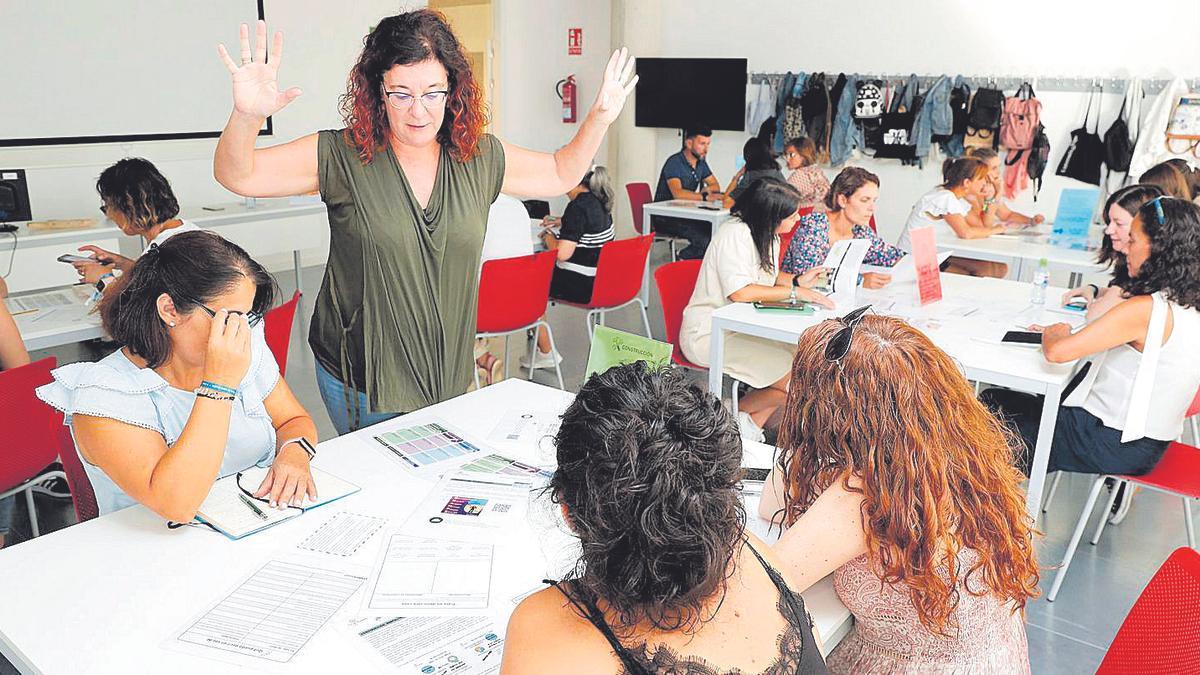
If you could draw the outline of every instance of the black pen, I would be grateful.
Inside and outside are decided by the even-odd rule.
[[[254,501],[248,498],[243,493],[238,493],[238,497],[262,520],[267,520],[268,516],[254,503]]]

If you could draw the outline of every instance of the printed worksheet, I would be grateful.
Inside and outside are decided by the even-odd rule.
[[[490,544],[416,538],[397,533],[387,536],[364,595],[362,614],[371,616],[388,615],[394,616],[479,614],[488,608],[494,547]]]
[[[386,523],[386,519],[342,511],[336,514],[303,541],[297,544],[297,548],[314,552],[346,557],[354,555],[366,541]]]
[[[508,409],[486,439],[491,443],[499,445],[508,444],[521,447],[536,448],[543,439],[548,438],[552,440],[557,433],[560,423],[559,412],[543,410],[519,409]]]
[[[383,669],[413,675],[493,675],[499,672],[502,653],[503,641],[490,618],[485,616],[462,617],[375,617],[350,619],[341,627],[352,635],[352,640],[369,653],[373,661]]]
[[[269,560],[213,606],[174,634],[165,646],[175,650],[260,668],[289,662],[366,580],[365,570],[346,567],[326,567],[307,560],[277,560]]]
[[[469,541],[493,541],[505,525],[523,519],[527,508],[530,492],[536,485],[533,475],[515,476],[465,472],[444,475],[418,507],[402,528],[405,533],[415,537]]]

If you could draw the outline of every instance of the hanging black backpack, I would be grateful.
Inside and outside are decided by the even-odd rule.
[[[968,126],[978,130],[996,130],[1000,128],[1005,99],[1003,92],[997,89],[981,88],[976,93],[971,102],[971,106],[968,115]]]
[[[966,134],[968,127],[968,121],[969,103],[971,98],[970,91],[970,87],[964,83],[960,86],[953,88],[950,93],[949,102],[952,114],[952,131],[951,136],[957,135],[961,136]]]
[[[1126,103],[1124,99],[1119,114],[1105,133],[1103,138],[1104,152],[1104,162],[1109,174],[1116,172],[1127,172],[1131,163],[1134,147],[1134,142],[1130,137],[1129,129],[1125,117]]]
[[[1050,143],[1043,125],[1039,123],[1035,133],[1029,150],[1026,168],[1033,187],[1033,195],[1035,203],[1041,188],[1050,153]]]
[[[1071,132],[1071,141],[1056,171],[1057,175],[1069,177],[1094,185],[1101,185],[1101,169],[1105,156],[1104,144],[1098,133],[1099,116],[1098,112],[1094,131],[1087,129],[1093,100],[1097,93],[1095,89],[1089,99],[1082,126]],[[1102,89],[1098,92],[1102,97]]]

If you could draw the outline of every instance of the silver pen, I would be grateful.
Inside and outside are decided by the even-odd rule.
[[[249,498],[244,494],[239,492],[238,496],[244,504],[245,504],[262,520],[267,520],[268,516]]]

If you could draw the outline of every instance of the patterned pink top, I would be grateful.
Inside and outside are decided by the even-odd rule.
[[[936,635],[922,626],[905,586],[884,584],[870,567],[867,555],[862,555],[843,566],[834,573],[835,591],[856,619],[854,629],[829,655],[827,663],[831,673],[887,673],[896,674],[959,673],[1030,673],[1030,668],[1023,614],[991,595],[975,596],[962,587],[955,616],[960,628],[956,637],[948,638]],[[963,551],[959,556],[960,569],[966,570],[978,559],[974,551]],[[970,587],[977,592],[981,590],[973,578]]]
[[[830,184],[818,165],[813,164],[793,170],[786,180],[801,193],[801,207],[814,207],[821,205],[818,210],[824,210],[824,200],[830,189]]]

